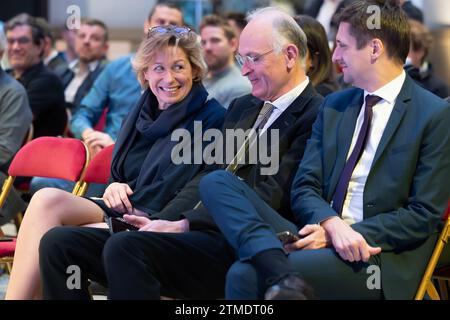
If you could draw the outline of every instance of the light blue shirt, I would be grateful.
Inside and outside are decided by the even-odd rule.
[[[96,80],[91,89],[81,102],[81,106],[71,119],[70,128],[75,137],[80,138],[84,130],[94,127],[98,121],[102,114],[104,109],[108,108],[104,132],[106,133],[115,141],[123,120],[130,110],[137,102],[140,97],[141,89],[131,65],[131,60],[134,55],[127,55],[108,64]]]

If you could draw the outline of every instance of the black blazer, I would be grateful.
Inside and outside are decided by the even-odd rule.
[[[318,94],[310,83],[301,94],[280,116],[268,129],[279,129],[279,157],[280,161],[278,173],[274,175],[261,175],[261,164],[252,165],[248,164],[238,167],[236,174],[244,179],[246,183],[256,191],[260,197],[287,219],[293,220],[293,216],[290,208],[289,197],[290,186],[300,160],[305,150],[306,142],[310,135],[312,124],[315,120],[323,97]],[[190,221],[190,230],[213,229],[217,228],[211,217],[203,207],[196,210],[191,210],[199,200],[198,185],[201,178],[213,169],[218,168],[210,166],[184,187],[174,199],[159,213],[152,217],[170,220],[178,220],[185,217]],[[227,129],[235,129],[240,128],[246,130],[252,127],[263,105],[263,101],[251,95],[247,95],[234,100],[227,111],[222,131],[223,135]]]
[[[63,87],[60,79],[40,62],[27,70],[18,80],[26,89],[33,115],[34,138],[42,136],[55,136],[62,135],[66,126],[67,118],[65,108],[65,100]]]
[[[101,60],[98,65],[94,70],[90,72],[86,78],[80,86],[77,91],[73,103],[67,104],[67,106],[70,110],[72,114],[75,114],[81,104],[82,99],[88,94],[94,82],[103,70],[107,64],[107,60]],[[65,90],[74,77],[74,73],[71,69],[67,67],[62,71],[59,75],[62,81]]]

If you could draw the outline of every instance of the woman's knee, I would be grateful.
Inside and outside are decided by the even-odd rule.
[[[67,197],[72,195],[65,191],[59,189],[51,188],[44,188],[37,191],[33,196],[30,203],[30,206],[36,206],[53,208],[62,204]]]

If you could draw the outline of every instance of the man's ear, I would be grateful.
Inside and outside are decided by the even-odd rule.
[[[385,51],[383,43],[380,39],[376,38],[374,39],[372,39],[370,43],[371,51],[371,60],[373,61],[380,57],[384,52]]]
[[[238,42],[237,38],[233,38],[229,40],[230,47],[231,47],[233,52],[236,52],[238,48]]]
[[[284,48],[285,54],[286,64],[289,69],[292,69],[295,65],[297,61],[299,54],[298,48],[294,45],[292,44],[288,44],[290,45],[287,45],[285,49]]]

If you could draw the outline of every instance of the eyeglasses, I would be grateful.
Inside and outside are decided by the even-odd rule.
[[[148,38],[155,35],[156,34],[168,34],[166,33],[172,34],[178,37],[180,37],[184,36],[188,34],[192,31],[190,28],[171,25],[166,25],[168,26],[157,26],[149,28],[148,33]]]
[[[22,37],[18,38],[7,38],[7,42],[9,46],[11,46],[16,42],[20,45],[24,45],[30,43],[31,41],[31,39],[27,37]]]
[[[242,68],[246,62],[248,65],[248,66],[252,67],[259,62],[262,57],[274,51],[274,49],[272,49],[262,54],[257,54],[253,56],[248,55],[242,56],[240,54],[236,54],[235,57],[238,63]]]

